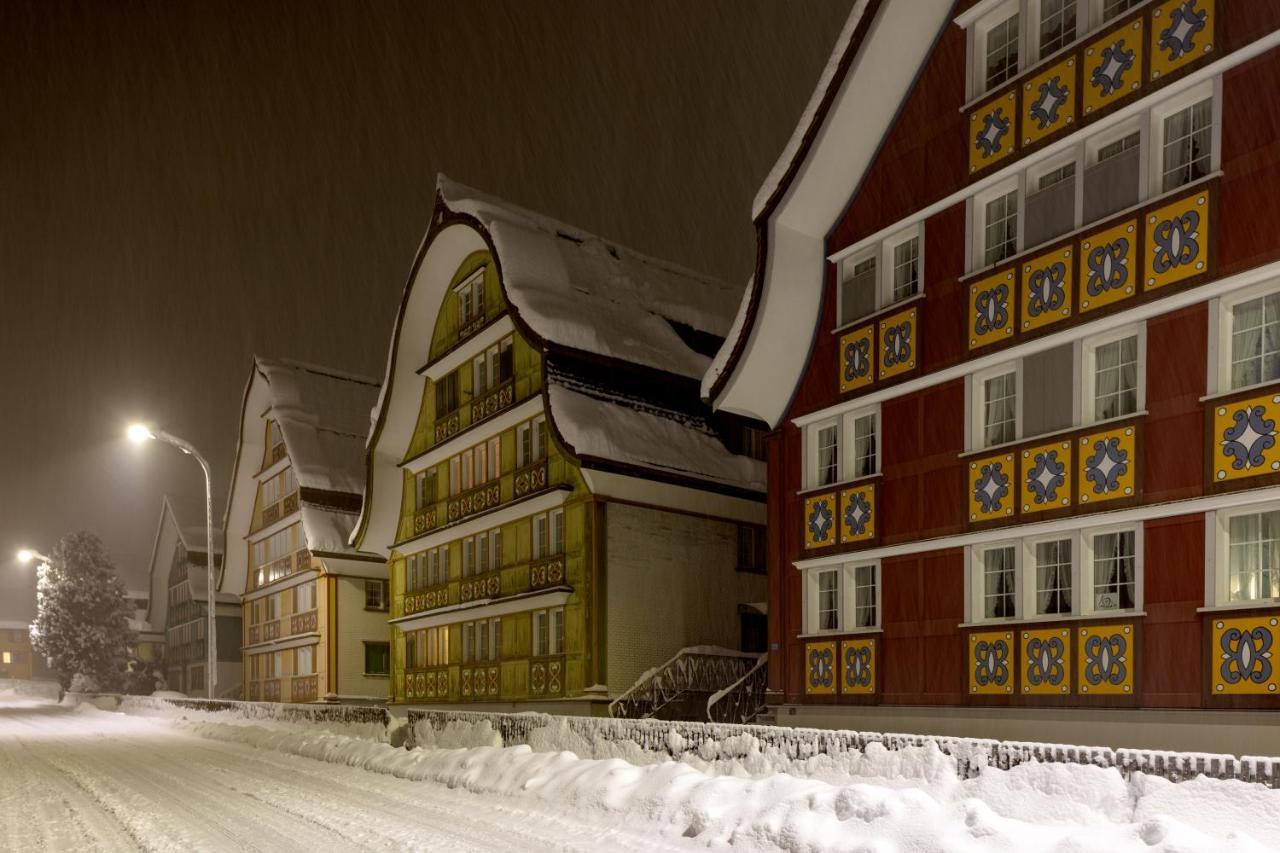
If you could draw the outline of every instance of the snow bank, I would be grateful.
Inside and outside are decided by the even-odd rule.
[[[27,697],[37,699],[45,699],[56,702],[61,698],[61,686],[55,681],[16,679],[0,678],[0,696],[10,696]]]
[[[385,708],[372,706],[287,704],[180,698],[124,696],[118,704],[121,712],[139,716],[159,717],[172,720],[209,721],[234,725],[285,726],[306,725],[318,731],[379,743],[404,743],[403,722],[393,720]]]

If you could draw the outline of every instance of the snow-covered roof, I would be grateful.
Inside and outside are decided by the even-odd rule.
[[[691,378],[701,378],[710,363],[709,357],[690,348],[673,326],[673,322],[722,338],[729,332],[740,287],[628,250],[574,227],[476,191],[440,175],[436,186],[448,209],[475,217],[489,233],[496,249],[505,293],[521,319],[543,340],[566,347],[645,366]]]
[[[31,622],[19,620],[0,620],[0,629],[7,630],[25,630],[29,629]]]
[[[702,393],[717,409],[759,418],[776,427],[783,415],[806,364],[821,307],[828,233],[848,206],[939,35],[950,22],[953,0],[916,0],[892,3],[856,0],[816,88],[788,144],[757,195],[752,209],[758,240],[764,244],[752,282],[739,304],[739,317],[704,377]]]

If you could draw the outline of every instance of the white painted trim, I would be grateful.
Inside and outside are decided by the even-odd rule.
[[[292,513],[281,518],[271,525],[260,529],[246,536],[244,541],[252,545],[263,541],[295,524],[302,522],[301,507],[301,502],[299,498],[299,509]],[[303,532],[305,536],[305,526]]]
[[[899,384],[820,410],[793,419],[791,423],[799,427],[852,410],[894,399],[970,375],[979,371],[1058,346],[1169,313],[1228,294],[1240,289],[1280,275],[1280,261],[1266,264],[1193,288],[1051,334],[1015,345],[995,353],[969,360]]]
[[[500,599],[482,599],[417,615],[388,621],[389,623],[404,632],[536,610],[565,606],[572,593],[566,590],[549,590],[543,593]]]
[[[1145,611],[1137,610],[1131,611],[1102,612],[1090,615],[1050,615],[1031,618],[1018,618],[1012,619],[959,623],[956,628],[982,628],[989,629],[1007,626],[1020,626],[1032,624],[1065,622],[1087,620],[1092,618],[1101,619],[1117,619],[1143,617],[1147,615]]]
[[[420,371],[424,378],[433,383],[465,364],[469,364],[474,357],[483,352],[491,346],[500,342],[502,338],[514,332],[514,325],[509,312],[492,322],[489,326],[434,362],[423,367]]]
[[[241,651],[245,654],[256,654],[269,653],[288,650],[310,645],[316,645],[321,638],[322,634],[318,631],[300,635],[292,635],[284,639],[268,641],[252,645],[243,646]],[[310,675],[315,673],[306,673],[302,675]]]
[[[291,460],[286,443],[286,454],[270,466],[253,476],[259,484],[268,480],[280,473],[285,468],[291,466]]]
[[[1214,514],[1214,524],[1210,528],[1207,517],[1205,526],[1206,548],[1206,608],[1219,609],[1234,609],[1271,606],[1280,603],[1280,597],[1233,602],[1229,600],[1229,522],[1234,516],[1280,511],[1280,499],[1272,502],[1248,506],[1237,506],[1225,507]]]
[[[475,427],[443,441],[423,454],[401,463],[400,467],[415,475],[489,439],[544,411],[543,399],[540,392],[510,409],[482,422]]]
[[[823,637],[856,634],[879,633],[883,631],[883,577],[880,560],[863,559],[861,554],[854,552],[836,565],[826,565],[802,573],[802,625],[805,632],[802,637]],[[818,576],[820,572],[838,570],[839,592],[838,629],[822,630],[816,628],[819,587]],[[873,567],[875,572],[875,625],[857,628],[849,626],[856,616],[856,569],[868,566]]]
[[[763,492],[759,501],[617,473],[585,468],[579,470],[593,495],[605,500],[609,499],[667,508],[673,511],[704,515],[724,520],[759,525],[766,524],[767,510]]]
[[[245,594],[241,598],[241,603],[249,603],[257,600],[320,578],[322,573],[316,569],[309,569],[285,577]]]
[[[1138,417],[1146,414],[1147,370],[1146,348],[1147,340],[1147,327],[1145,321],[1131,326],[1117,328],[1083,340],[1078,344],[1079,356],[1076,369],[1078,377],[1076,398],[1078,416],[1074,422],[1081,426],[1090,426],[1108,423],[1115,420]],[[1135,412],[1100,420],[1095,417],[1094,408],[1096,385],[1096,350],[1100,347],[1136,335],[1136,407]]]
[[[1235,388],[1231,387],[1232,342],[1234,321],[1234,309],[1238,304],[1280,291],[1280,281],[1265,281],[1249,288],[1245,288],[1211,301],[1209,308],[1207,394],[1200,399],[1203,403],[1221,396],[1258,389],[1275,384],[1275,379],[1266,380],[1252,385]]]
[[[1191,515],[1227,508],[1246,508],[1259,504],[1280,500],[1280,485],[1253,490],[1152,504],[1121,510],[1094,513],[1052,520],[912,541],[855,552],[856,556],[846,553],[795,561],[792,566],[801,571],[822,566],[836,565],[852,559],[872,560],[985,544],[1014,538],[1070,530],[1085,530],[1131,524],[1173,516]]]

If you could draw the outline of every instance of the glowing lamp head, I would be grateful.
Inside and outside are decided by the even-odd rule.
[[[35,553],[28,549],[22,549],[17,552],[17,557],[20,562],[24,564],[30,563],[35,557]]]
[[[140,445],[149,440],[156,437],[147,426],[139,423],[135,423],[127,428],[127,436],[130,441],[136,445]]]

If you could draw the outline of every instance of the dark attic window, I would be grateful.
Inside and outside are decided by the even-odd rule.
[[[664,318],[675,332],[688,347],[695,352],[713,359],[723,343],[724,339],[716,335],[698,329],[670,318]]]

